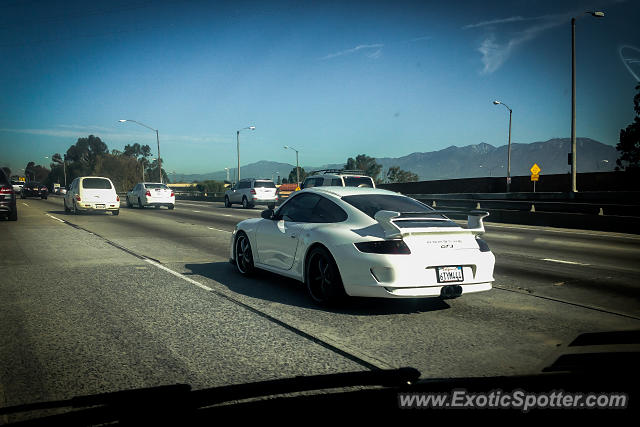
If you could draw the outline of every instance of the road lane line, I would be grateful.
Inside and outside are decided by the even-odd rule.
[[[23,202],[22,203],[22,204],[28,207],[30,206],[27,204],[28,203]]]
[[[215,228],[211,227],[206,227],[209,229],[217,231],[231,234],[233,232],[228,231]]]
[[[213,289],[202,284],[194,280],[183,275],[168,268],[150,259],[145,257],[144,261],[177,277],[182,279],[203,289],[207,291],[213,291]]]
[[[559,263],[565,264],[578,265],[585,266],[589,266],[590,264],[562,260],[552,259],[546,258],[541,260],[545,261]]]
[[[196,210],[191,211],[194,212],[199,213],[202,211]]]
[[[44,214],[47,216],[56,220],[60,222],[64,223],[67,222],[63,220],[53,216],[49,214]]]

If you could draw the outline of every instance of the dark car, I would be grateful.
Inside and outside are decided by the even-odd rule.
[[[43,199],[47,199],[48,195],[48,190],[45,185],[41,184],[37,182],[27,182],[23,187],[21,191],[21,198],[32,197],[39,197]]]
[[[12,221],[17,221],[17,209],[15,193],[11,182],[2,169],[0,169],[0,217],[5,217]]]

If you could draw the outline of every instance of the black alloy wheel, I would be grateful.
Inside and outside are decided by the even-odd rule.
[[[243,232],[239,232],[236,238],[235,245],[235,258],[237,270],[244,275],[250,275],[254,272],[255,268],[253,262],[253,257],[250,243],[247,235]]]
[[[306,268],[305,283],[310,296],[318,304],[327,306],[335,304],[343,300],[346,296],[338,268],[331,254],[325,249],[321,247],[315,247],[309,254],[307,258]]]

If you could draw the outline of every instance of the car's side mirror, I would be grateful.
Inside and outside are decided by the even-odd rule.
[[[261,213],[262,218],[267,219],[273,219],[274,213],[275,212],[271,209],[265,209],[267,210],[263,210]]]

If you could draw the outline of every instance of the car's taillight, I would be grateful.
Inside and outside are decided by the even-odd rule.
[[[256,193],[255,189],[251,189],[250,192],[251,194],[255,195]]]
[[[46,191],[47,190],[46,187],[42,187],[41,190],[42,191]]]
[[[384,254],[412,254],[409,248],[403,240],[385,240],[383,241],[361,242],[354,244],[359,251],[367,253]]]
[[[13,194],[14,192],[12,187],[0,187],[0,194]]]
[[[116,201],[119,202],[120,202],[120,199],[118,195],[116,197]]]
[[[76,194],[75,197],[76,201],[81,201],[81,198],[79,194]]]
[[[170,195],[170,197],[174,197],[174,192],[172,191]]]
[[[151,197],[151,195],[150,190],[147,190],[145,194],[146,196]]]

